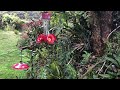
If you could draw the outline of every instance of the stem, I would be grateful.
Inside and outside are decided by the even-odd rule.
[[[66,64],[69,65],[73,59],[72,57],[69,62]]]
[[[111,63],[106,69],[104,73],[105,74],[110,66],[113,64]]]
[[[95,65],[94,65],[89,68],[86,73],[81,76],[80,79],[83,79],[86,75],[92,71],[94,67],[100,63],[102,61],[97,62]]]
[[[98,73],[99,75],[101,71],[102,70],[106,63],[106,61],[105,61],[102,66]]]
[[[107,41],[108,40],[112,33],[119,29],[120,27],[119,25],[118,27],[113,30],[107,37]]]
[[[34,78],[33,71],[33,49],[31,52],[31,64],[32,62],[31,67],[31,72],[32,78]]]

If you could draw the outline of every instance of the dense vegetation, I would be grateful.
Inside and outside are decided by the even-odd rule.
[[[48,29],[50,34],[54,34],[56,36],[57,40],[52,44],[44,42],[38,44],[38,43],[35,42],[39,35],[45,32],[43,25],[43,22],[41,18],[38,19],[29,20],[25,18],[21,19],[17,16],[15,14],[13,15],[2,14],[1,21],[1,28],[4,30],[12,30],[17,34],[22,31],[21,38],[18,42],[17,46],[18,48],[23,50],[28,53],[26,57],[29,59],[27,64],[31,67],[26,71],[26,78],[29,79],[116,79],[120,77],[120,62],[119,58],[120,52],[120,43],[119,22],[119,11],[109,12],[111,11],[64,11],[66,12],[60,11],[52,11],[51,14],[52,14],[51,19],[48,25],[49,25],[49,29]],[[41,11],[39,15],[41,17],[42,11]]]

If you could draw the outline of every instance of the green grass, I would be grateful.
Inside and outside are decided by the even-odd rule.
[[[17,70],[12,69],[11,66],[14,64],[19,62],[20,60],[20,51],[16,46],[17,42],[19,38],[19,35],[17,35],[12,31],[4,31],[0,30],[0,79],[16,79],[16,77],[20,78],[22,78],[20,79],[25,78],[25,71]],[[23,62],[27,62],[29,60],[25,57],[23,57]],[[26,54],[24,51],[23,54]]]

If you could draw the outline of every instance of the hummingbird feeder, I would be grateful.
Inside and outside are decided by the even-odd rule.
[[[21,51],[21,61],[20,62],[13,65],[12,68],[16,70],[25,70],[29,69],[29,68],[28,64],[22,62],[22,49]]]
[[[54,44],[54,43],[56,40],[56,38],[54,34],[50,34],[49,31],[50,21],[51,17],[51,13],[49,12],[42,12],[43,28],[44,32],[44,33],[39,35],[36,41],[37,43],[41,43],[43,41],[48,43],[49,44]]]
[[[48,12],[44,11],[46,12],[42,12],[42,17],[43,23],[44,33],[45,35],[49,34],[49,28],[51,16],[51,14],[52,13]]]

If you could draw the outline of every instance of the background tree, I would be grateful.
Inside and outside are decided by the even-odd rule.
[[[108,36],[112,29],[112,11],[92,11],[90,12],[91,14],[91,42],[93,53],[98,56],[100,56],[104,54],[105,45],[107,40],[107,36]]]

